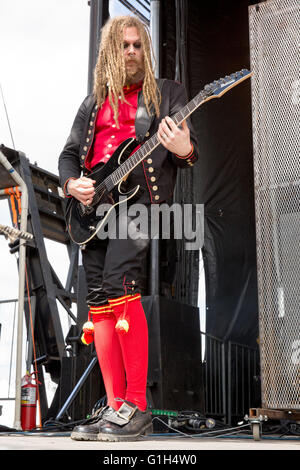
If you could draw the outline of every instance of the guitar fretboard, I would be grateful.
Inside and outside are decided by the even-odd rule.
[[[242,69],[242,70],[208,84],[186,105],[172,117],[173,121],[178,126],[202,104],[211,96],[217,97],[222,95],[231,88],[252,75],[247,69]],[[111,174],[106,178],[100,186],[106,187],[109,192],[121,181],[143,160],[160,144],[156,133],[145,143],[137,150]]]
[[[150,154],[151,154],[156,147],[160,144],[156,133],[133,154],[121,165],[110,175],[106,178],[104,182],[108,190],[110,190],[129,174],[136,166]],[[178,112],[171,118],[178,127],[189,115],[190,115],[196,110],[210,93],[201,91],[186,105]]]

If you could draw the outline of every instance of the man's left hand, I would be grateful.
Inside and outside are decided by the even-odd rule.
[[[185,119],[181,124],[181,127],[177,127],[173,120],[168,116],[163,119],[159,125],[158,132],[158,139],[161,144],[171,152],[180,156],[185,156],[189,154],[192,149],[192,145],[190,141],[190,132],[187,124]]]

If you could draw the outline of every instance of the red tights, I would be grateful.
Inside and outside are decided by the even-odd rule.
[[[107,404],[117,410],[123,402],[114,400],[117,398],[125,399],[135,404],[143,412],[146,408],[146,392],[148,361],[148,329],[146,317],[138,294],[133,296],[125,296],[118,299],[109,300],[110,309],[106,308],[104,313],[101,308],[97,314],[97,308],[90,308],[93,315],[94,331],[94,338],[97,355],[101,370],[107,396]],[[115,328],[118,320],[123,318],[126,313],[126,319],[129,324],[129,329],[126,333],[121,333]]]

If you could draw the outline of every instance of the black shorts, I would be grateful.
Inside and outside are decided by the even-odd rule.
[[[116,218],[116,225],[114,230],[105,239],[100,239],[96,236],[86,246],[82,251],[82,261],[85,272],[88,292],[86,299],[88,306],[95,306],[107,304],[108,299],[118,298],[124,295],[135,294],[141,291],[141,274],[145,267],[150,240],[149,232],[140,229],[140,225],[135,217],[130,217],[127,213],[121,214]],[[123,236],[126,232],[130,234],[126,237]]]

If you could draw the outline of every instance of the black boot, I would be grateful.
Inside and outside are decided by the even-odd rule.
[[[152,413],[148,410],[142,411],[136,406],[128,401],[124,401],[119,410],[106,416],[102,422],[98,434],[97,439],[101,441],[124,441],[137,440],[140,436],[150,434],[153,432],[152,419]]]
[[[97,436],[99,432],[101,426],[104,422],[104,418],[107,417],[115,411],[114,409],[108,406],[106,406],[99,409],[88,421],[81,425],[76,426],[73,430],[71,434],[71,438],[75,440],[93,441],[97,440]]]

